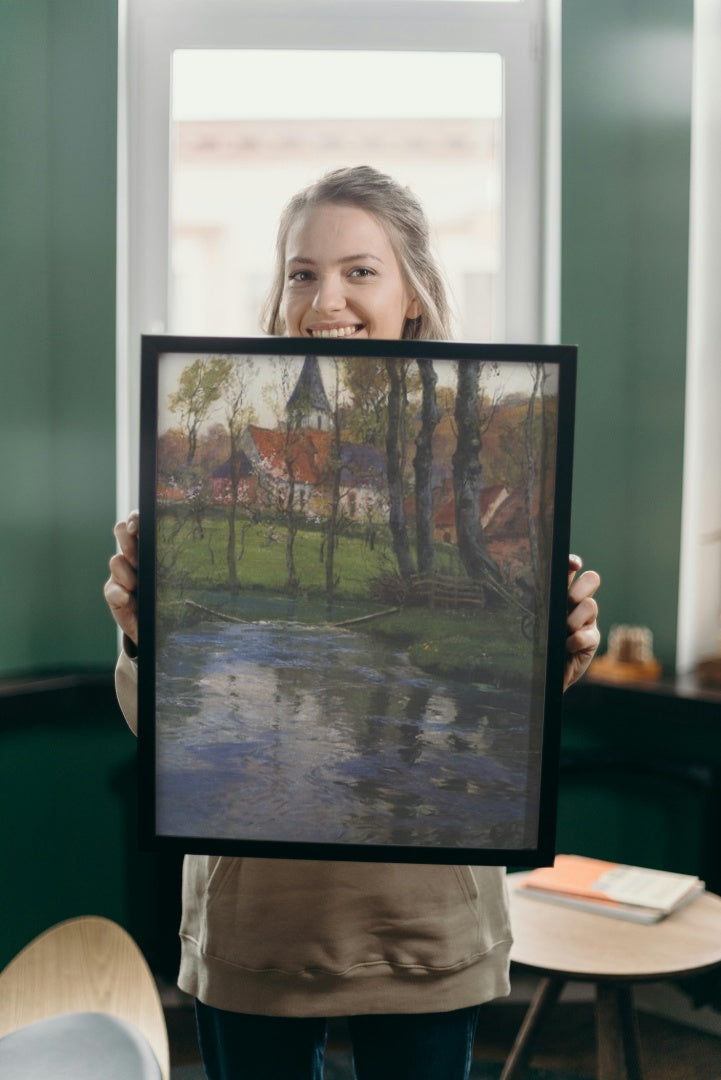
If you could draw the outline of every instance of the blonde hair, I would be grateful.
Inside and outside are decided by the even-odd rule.
[[[406,282],[421,303],[421,314],[415,319],[406,319],[401,338],[415,340],[447,340],[452,336],[450,307],[442,274],[431,252],[428,222],[423,207],[411,190],[370,166],[355,166],[332,171],[294,196],[286,206],[280,218],[276,242],[276,258],[273,284],[264,308],[262,327],[265,333],[283,335],[286,329],[281,313],[285,281],[285,264],[288,233],[298,216],[308,208],[328,203],[358,207],[373,215],[386,229]]]

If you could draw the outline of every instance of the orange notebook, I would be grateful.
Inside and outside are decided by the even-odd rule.
[[[655,922],[704,891],[704,883],[695,876],[656,870],[573,855],[557,855],[553,867],[544,867],[531,871],[518,886],[527,896],[582,909],[645,922]]]

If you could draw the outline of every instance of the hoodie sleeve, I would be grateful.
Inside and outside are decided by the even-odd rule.
[[[115,672],[115,683],[116,693],[120,707],[127,722],[132,731],[137,735],[137,695],[138,673],[137,661],[124,647],[118,659]]]

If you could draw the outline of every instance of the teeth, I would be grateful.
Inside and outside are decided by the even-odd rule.
[[[316,330],[311,330],[311,335],[315,337],[324,338],[336,338],[350,336],[357,331],[357,326],[348,326],[344,327]]]

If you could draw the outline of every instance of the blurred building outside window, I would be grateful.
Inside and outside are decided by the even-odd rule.
[[[137,501],[140,336],[144,333],[254,336],[260,333],[259,315],[270,284],[275,233],[281,209],[299,188],[340,165],[371,164],[414,189],[428,211],[436,254],[445,271],[456,317],[455,337],[480,341],[557,341],[558,215],[554,136],[558,129],[557,60],[560,0],[304,0],[303,5],[280,0],[119,0],[118,349],[118,509],[122,514]]]

